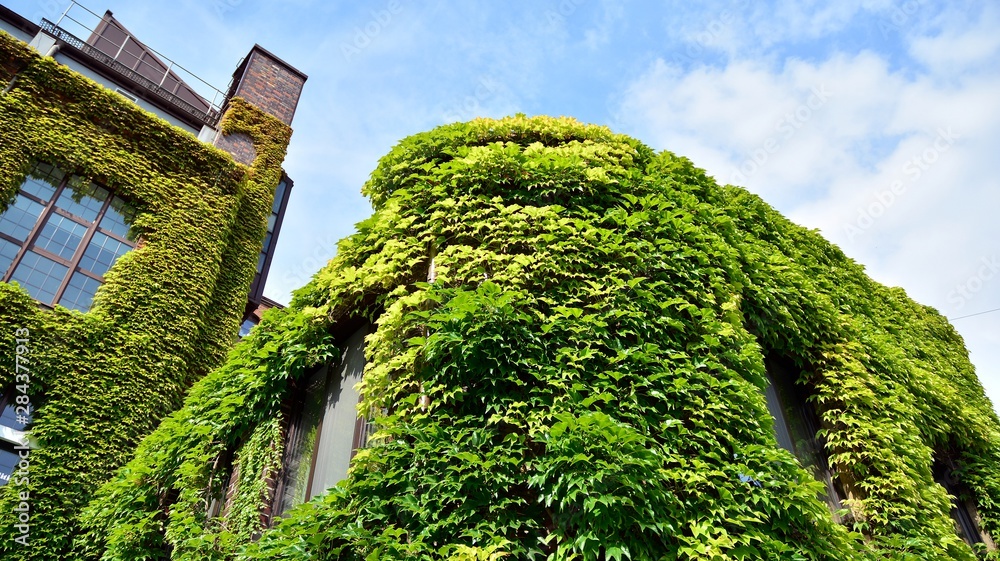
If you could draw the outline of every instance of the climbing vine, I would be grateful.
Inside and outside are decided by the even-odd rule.
[[[245,133],[253,140],[258,158],[249,167],[236,164],[231,157],[48,58],[41,57],[10,36],[0,32],[0,77],[12,86],[0,96],[0,209],[4,212],[34,163],[44,162],[103,184],[137,208],[133,229],[141,242],[108,271],[88,313],[41,309],[16,285],[0,284],[0,370],[4,389],[11,386],[15,377],[14,334],[17,327],[31,330],[32,402],[36,408],[30,432],[37,448],[30,451],[30,479],[0,489],[0,557],[7,559],[71,559],[88,544],[73,544],[82,531],[79,511],[133,454],[140,441],[169,413],[179,408],[190,385],[222,363],[232,344],[254,272],[291,129],[239,99],[232,99],[222,122],[223,130]],[[15,543],[17,514],[11,509],[30,496],[30,530],[22,543]]]
[[[634,139],[567,119],[515,117],[450,125],[405,139],[383,158],[364,187],[376,211],[339,245],[337,256],[299,291],[288,309],[270,314],[232,353],[226,365],[195,385],[185,405],[142,443],[136,456],[90,503],[85,541],[104,559],[498,559],[972,559],[994,555],[965,545],[952,528],[949,498],[931,473],[935,458],[955,461],[988,532],[996,536],[1000,519],[1000,426],[956,332],[937,311],[911,301],[902,290],[877,284],[854,262],[815,232],[798,227],[742,188],[718,185],[683,157],[654,152]],[[373,445],[356,455],[347,480],[268,526],[258,515],[272,500],[267,484],[282,456],[284,411],[296,382],[337,356],[337,326],[361,316],[377,324],[367,341],[362,411],[382,411]],[[852,491],[845,523],[837,524],[819,497],[822,487],[792,454],[777,446],[764,395],[766,355],[781,355],[796,365],[821,419],[830,459]],[[213,518],[205,506],[228,474],[236,472],[231,509]],[[239,450],[230,468],[220,468],[217,459],[227,449]]]

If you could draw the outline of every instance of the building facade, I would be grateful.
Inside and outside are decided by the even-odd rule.
[[[515,117],[450,125],[405,139],[382,159],[363,190],[376,209],[286,309],[271,313],[238,345],[227,363],[195,385],[186,404],[142,443],[136,456],[90,503],[86,537],[94,557],[301,559],[547,558],[552,559],[986,559],[997,556],[992,538],[1000,529],[1000,424],[974,373],[961,339],[940,313],[911,301],[900,289],[882,286],[816,232],[798,227],[742,188],[719,185],[684,158],[653,151],[634,139],[568,119]]]
[[[0,501],[3,505],[3,558],[69,559],[80,524],[78,514],[96,488],[133,454],[136,446],[166,415],[179,407],[189,386],[223,361],[242,323],[268,304],[262,292],[292,185],[281,166],[291,133],[290,126],[306,76],[260,46],[254,46],[236,69],[231,86],[214,100],[201,96],[175,64],[137,39],[107,11],[83,40],[59,22],[32,23],[0,5],[0,209],[0,366],[3,372],[0,423]]]
[[[253,98],[255,103],[287,124],[291,122],[306,76],[257,45],[239,64],[225,93],[207,85],[215,98],[211,100],[201,95],[173,70],[176,63],[162,60],[158,54],[139,40],[108,11],[99,17],[91,12],[96,21],[85,40],[49,20],[36,24],[0,5],[0,29],[50,56],[57,62],[117,93],[149,112],[211,144],[221,145],[241,163],[249,166],[255,153],[246,146],[220,134],[219,122],[225,101],[234,97]],[[247,298],[244,320],[253,320],[252,312],[264,303],[263,292],[290,195],[294,182],[283,174],[274,194],[274,203],[257,265],[257,270]],[[69,296],[82,296],[81,301],[66,299],[67,307],[86,312],[98,278],[89,283],[90,290],[84,290],[82,295],[73,290]],[[13,280],[16,267],[5,261],[16,259],[13,248],[6,245],[0,263],[3,281]],[[40,294],[39,302],[50,307],[57,301]],[[126,204],[119,200],[112,203],[116,207]],[[55,295],[61,300],[62,290]],[[86,9],[74,4],[78,11]]]

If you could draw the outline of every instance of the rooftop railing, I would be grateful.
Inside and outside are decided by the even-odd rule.
[[[218,122],[222,101],[226,98],[224,93],[163,55],[140,42],[117,26],[114,33],[101,33],[110,23],[106,17],[102,17],[76,2],[72,2],[56,23],[43,18],[39,26],[46,33],[111,70],[135,86],[192,117],[198,122],[212,126]],[[72,12],[73,8],[79,8],[99,20],[97,24],[91,27],[74,18]],[[84,40],[65,28],[68,21],[78,33],[89,33],[91,40]],[[198,83],[202,89],[210,93],[211,101],[192,87],[188,81]]]

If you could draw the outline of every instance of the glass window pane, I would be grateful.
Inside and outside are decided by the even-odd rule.
[[[252,329],[256,324],[250,319],[246,319],[241,325],[239,332],[239,337],[242,338],[247,336]]]
[[[25,241],[45,207],[22,195],[18,195],[15,201],[0,218],[0,232],[8,235],[20,241]]]
[[[64,293],[60,300],[59,304],[69,309],[74,309],[83,312],[87,312],[90,308],[97,290],[102,283],[77,271],[72,276]]]
[[[97,217],[104,202],[109,196],[108,190],[82,178],[74,176],[66,187],[60,194],[56,206],[84,219],[93,222]]]
[[[32,410],[30,404],[28,407],[28,414],[19,417],[16,412],[17,405],[12,395],[10,402],[4,408],[0,415],[0,424],[18,431],[24,431],[32,420]],[[17,392],[13,395],[19,395]]]
[[[61,215],[53,213],[48,218],[35,242],[34,247],[43,249],[64,259],[71,259],[78,248],[86,232],[87,227]]]
[[[135,215],[135,209],[119,197],[114,197],[100,224],[100,228],[107,231],[129,240],[134,240],[135,237],[129,235],[130,226]]]
[[[339,366],[330,366],[330,375],[327,383],[325,405],[321,425],[319,442],[316,448],[315,470],[312,476],[310,498],[322,494],[346,477],[354,445],[354,438],[358,415],[357,405],[360,398],[356,385],[361,381],[365,364],[365,337],[368,331],[367,327],[363,327],[354,333],[345,344]]]
[[[269,232],[273,232],[276,224],[277,216],[276,214],[271,214],[268,220],[268,224],[267,231]]]
[[[263,243],[261,253],[267,253],[269,249],[272,239],[273,233],[268,232],[265,236]]]
[[[52,304],[59,287],[68,271],[67,267],[29,250],[17,266],[11,278],[12,281],[17,281],[35,299],[46,304]]]
[[[13,473],[20,459],[17,454],[12,451],[7,449],[7,447],[0,448],[0,486],[8,484]]]
[[[313,453],[316,443],[318,429],[324,405],[324,390],[328,370],[324,367],[314,374],[308,381],[305,398],[288,438],[283,465],[283,494],[277,499],[279,514],[296,505],[305,502],[312,462]]]
[[[772,381],[765,389],[765,394],[767,407],[774,420],[774,428],[777,440],[780,447],[796,455],[794,443],[788,425],[786,417],[781,405],[774,383]]]
[[[272,207],[272,213],[277,214],[280,210],[281,205],[283,201],[287,187],[286,180],[282,179],[276,188],[274,199]]]
[[[258,261],[257,268],[256,270],[258,274],[261,273],[265,262],[266,256],[266,254],[262,253],[259,256]]]
[[[5,275],[20,249],[18,245],[10,242],[4,239],[0,238],[0,277]]]
[[[65,175],[61,170],[49,164],[43,163],[38,163],[22,185],[20,190],[31,194],[46,202],[50,200],[55,192],[57,187],[62,181]]]
[[[100,232],[96,232],[80,261],[80,267],[99,275],[103,276],[120,256],[132,249],[130,245],[110,237]]]

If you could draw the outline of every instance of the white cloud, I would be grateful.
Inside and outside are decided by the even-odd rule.
[[[699,67],[686,71],[661,59],[627,87],[618,116],[619,127],[658,147],[688,156],[720,181],[741,184],[758,193],[791,218],[822,233],[865,266],[875,280],[904,287],[912,297],[952,317],[1000,307],[1000,274],[980,279],[984,261],[999,253],[1000,224],[995,217],[1000,200],[996,155],[1000,149],[1000,39],[995,33],[999,19],[991,8],[975,16],[938,15],[935,32],[915,23],[905,30],[909,53],[839,52],[814,61],[787,59],[775,65],[768,56],[733,56],[721,67]],[[996,314],[956,321],[994,403],[1000,404],[1000,354],[995,350],[1000,331]],[[811,27],[798,33],[820,35],[843,23],[852,9],[874,9],[860,4],[813,18],[786,3],[776,16],[788,23],[807,18]],[[808,107],[813,87],[830,90],[829,101]],[[958,296],[957,287],[967,287],[968,296]],[[908,54],[916,64],[897,59]]]
[[[982,65],[995,65],[997,51],[1000,47],[1000,35],[996,31],[1000,17],[994,5],[983,5],[981,12],[974,10],[967,11],[957,10],[945,12],[938,17],[939,23],[944,28],[935,34],[914,37],[910,49],[910,54],[918,61],[924,64],[939,76],[948,76]]]

